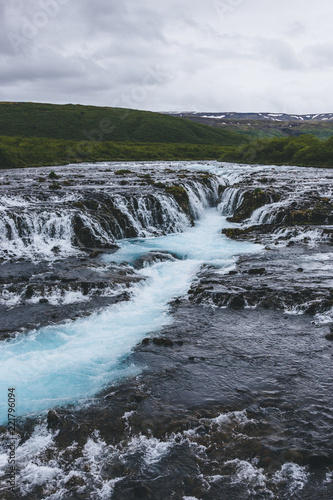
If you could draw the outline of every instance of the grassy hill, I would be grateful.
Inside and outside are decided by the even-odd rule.
[[[230,148],[221,155],[220,160],[230,162],[260,164],[295,165],[309,167],[318,167],[333,168],[333,136],[323,141],[312,135],[307,135],[303,134],[297,137],[292,137],[268,139],[261,139],[255,142],[236,148]]]
[[[80,141],[92,141],[99,142],[103,141],[122,142],[127,141],[131,142],[197,144],[223,146],[235,146],[249,142],[244,135],[230,131],[217,129],[204,125],[195,123],[189,120],[152,112],[103,107],[76,105],[61,105],[34,103],[20,103],[0,102],[0,136],[17,136],[35,138],[47,138]]]
[[[313,135],[298,134],[299,129],[303,124],[294,124],[298,129],[297,134],[291,132],[289,137],[269,139],[258,138],[269,135],[280,135],[283,130],[277,130],[275,122],[266,124],[272,127],[269,131],[258,121],[254,124],[238,122],[242,133],[202,124],[183,118],[157,113],[116,108],[75,105],[61,105],[30,103],[18,103],[0,102],[0,168],[8,168],[62,164],[89,161],[93,162],[126,160],[131,161],[158,160],[209,160],[213,159],[243,163],[259,163],[333,167],[333,139],[320,140]],[[304,132],[319,127],[321,137],[326,138],[329,134],[326,122],[318,124],[314,123],[304,123]],[[282,125],[290,130],[290,122]]]
[[[107,161],[128,161],[177,160],[217,160],[228,151],[234,148],[224,146],[169,143],[123,142],[115,142],[105,141],[99,142],[77,141],[71,141],[60,139],[15,137],[0,136],[0,168],[33,167],[46,165],[53,166],[71,163]]]

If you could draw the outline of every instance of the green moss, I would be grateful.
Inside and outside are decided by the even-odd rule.
[[[73,205],[76,208],[78,208],[82,210],[85,208],[84,204],[80,201],[76,201],[78,202],[74,202]]]
[[[130,171],[132,170],[126,169],[119,169],[121,170],[117,170],[113,173],[116,175],[125,175],[133,173]]]
[[[61,185],[58,183],[54,182],[53,184],[49,185],[49,189],[54,190],[56,190],[61,189]]]
[[[183,186],[177,185],[173,185],[171,186],[167,186],[165,190],[168,194],[172,195],[181,208],[186,212],[188,212],[189,204],[189,200],[188,195],[186,191]]]

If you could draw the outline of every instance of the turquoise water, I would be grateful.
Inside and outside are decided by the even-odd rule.
[[[201,265],[206,262],[225,269],[233,265],[236,254],[260,251],[261,246],[249,243],[231,241],[221,234],[221,229],[228,224],[216,209],[207,209],[194,227],[189,228],[182,233],[155,238],[123,240],[119,252],[104,257],[105,262],[132,262],[143,254],[153,250],[168,251],[178,256],[181,260],[169,261],[155,264],[138,271],[148,279],[135,286],[131,300],[111,306],[89,317],[61,325],[46,327],[0,344],[0,385],[1,389],[0,406],[0,421],[5,422],[7,418],[7,388],[15,386],[17,395],[17,408],[18,416],[32,415],[56,406],[81,401],[91,397],[108,384],[122,377],[138,373],[138,368],[125,362],[134,346],[146,336],[171,322],[172,318],[168,313],[168,303],[174,298],[185,294]]]

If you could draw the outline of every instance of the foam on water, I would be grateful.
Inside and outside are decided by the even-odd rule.
[[[233,241],[224,237],[220,234],[222,227],[232,226],[221,216],[216,209],[207,209],[204,216],[197,222],[195,227],[188,228],[185,232],[163,236],[158,238],[132,239],[118,241],[121,246],[120,250],[114,254],[104,256],[104,260],[118,263],[127,262],[131,263],[140,256],[145,253],[153,251],[167,251],[178,256],[180,258],[213,263],[217,265],[224,265],[229,258],[241,252],[258,251],[262,246],[249,243]]]
[[[195,227],[189,228],[183,233],[142,240],[135,239],[122,242],[122,249],[106,258],[115,262],[132,261],[143,254],[155,249],[167,251],[177,254],[182,260],[157,263],[139,272],[148,279],[145,283],[136,285],[133,292],[132,300],[109,307],[101,313],[59,326],[50,326],[4,342],[0,346],[0,363],[2,368],[0,378],[1,394],[0,421],[5,421],[6,409],[5,403],[7,387],[16,386],[19,415],[31,414],[59,405],[91,397],[108,383],[126,375],[137,373],[137,368],[130,366],[123,362],[133,347],[146,335],[161,328],[171,320],[168,314],[168,302],[173,298],[186,293],[195,274],[202,263],[209,262],[221,267],[230,265],[230,259],[239,253],[258,251],[262,246],[249,243],[231,241],[221,234],[221,229],[226,223],[216,209],[208,209]]]

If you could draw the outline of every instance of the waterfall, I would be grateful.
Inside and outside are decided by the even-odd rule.
[[[251,225],[272,224],[284,222],[283,221],[284,216],[283,213],[286,207],[290,204],[290,199],[279,202],[270,203],[256,209],[248,220],[248,224]]]
[[[222,215],[227,216],[231,216],[234,212],[241,204],[243,200],[243,190],[240,188],[231,187],[227,187],[224,191],[220,202],[218,208]]]
[[[119,233],[115,231],[115,236],[119,239],[133,236],[146,237],[159,234],[166,234],[172,232],[181,232],[188,224],[188,220],[185,214],[181,212],[179,207],[173,198],[165,194],[157,194],[159,195],[141,196],[133,196],[127,197],[120,195],[116,195],[113,199],[114,206],[127,218],[130,227],[134,234],[129,234],[127,228],[121,228],[118,224]]]
[[[118,239],[133,237],[141,237],[158,236],[175,232],[182,232],[190,224],[190,218],[196,219],[200,217],[204,209],[215,204],[217,197],[218,180],[214,177],[205,179],[201,182],[200,176],[199,181],[189,180],[177,185],[184,188],[188,196],[189,206],[185,213],[172,195],[161,189],[143,194],[122,194],[105,191],[86,190],[78,195],[48,197],[42,192],[35,198],[8,196],[2,198],[0,205],[0,258],[6,259],[15,258],[24,258],[34,260],[42,259],[53,260],[77,254],[82,247],[95,248],[109,248]]]
[[[184,187],[188,195],[189,199],[191,216],[195,219],[199,218],[202,214],[206,208],[216,205],[216,201],[218,197],[218,189],[219,183],[217,178],[211,178],[209,185],[204,184],[197,182],[190,181],[183,184],[183,188]]]
[[[59,251],[63,257],[75,253],[71,243],[73,234],[71,220],[71,214],[64,210],[51,211],[47,212],[39,212],[25,209],[22,211],[1,213],[0,226],[0,254],[3,258],[15,256],[33,258],[40,255],[52,260]]]

